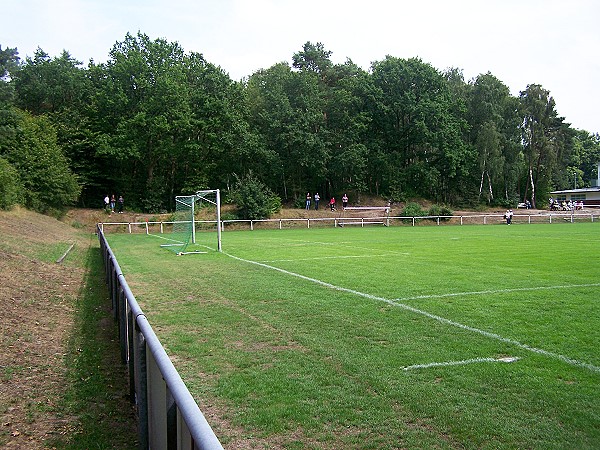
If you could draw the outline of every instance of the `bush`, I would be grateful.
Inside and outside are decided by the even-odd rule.
[[[16,204],[22,201],[23,190],[17,170],[6,160],[0,157],[0,209],[9,209]]]
[[[430,207],[430,208],[427,214],[429,216],[453,216],[453,211],[448,208],[448,207],[435,204]],[[447,217],[443,217],[439,219],[442,221],[447,221],[450,219]],[[429,220],[437,220],[437,218],[433,218],[433,217]]]
[[[240,218],[254,220],[263,219],[267,218],[276,213],[281,209],[281,199],[251,173],[243,177],[236,176],[236,181],[232,192],[229,199],[237,205],[237,213]]]
[[[406,217],[421,217],[426,215],[426,213],[417,202],[411,202],[407,203],[402,211],[401,216]],[[411,219],[403,219],[403,223],[407,223],[411,222]]]

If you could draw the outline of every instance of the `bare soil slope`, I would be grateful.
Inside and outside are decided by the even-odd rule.
[[[86,269],[84,258],[96,238],[91,234],[49,217],[18,208],[11,211],[0,211],[0,271],[2,278],[0,285],[0,447],[9,449],[22,448],[30,449],[47,448],[57,442],[74,442],[78,433],[83,433],[80,418],[64,410],[65,396],[72,382],[69,377],[68,354],[79,351],[72,346],[77,340],[76,311],[85,289]],[[106,310],[106,324],[95,324],[99,328],[103,327],[114,336],[114,324]],[[56,262],[73,243],[75,248],[60,265]],[[126,391],[124,382],[119,388]]]

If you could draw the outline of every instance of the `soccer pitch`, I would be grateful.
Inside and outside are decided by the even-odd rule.
[[[180,373],[226,449],[251,444],[259,448],[600,448],[600,301],[599,224],[592,223],[568,224],[343,228],[283,230],[227,231],[223,235],[223,253],[177,256],[160,248],[161,239],[145,235],[107,234],[107,238],[136,297]]]

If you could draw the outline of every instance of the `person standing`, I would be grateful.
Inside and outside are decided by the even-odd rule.
[[[318,210],[320,198],[318,191],[316,194],[315,192],[314,198],[315,206],[315,210]]]
[[[104,207],[105,211],[109,211],[110,204],[110,200],[108,194],[104,197]]]
[[[122,195],[120,195],[118,201],[118,213],[123,213],[124,205],[124,199]]]
[[[116,200],[116,198],[114,194],[113,193],[110,200],[110,204],[111,212],[115,212]]]
[[[342,198],[342,204],[344,210],[347,207],[348,203],[348,197],[346,193],[345,192]]]
[[[310,192],[307,192],[306,197],[306,210],[309,210],[311,205],[311,197]]]

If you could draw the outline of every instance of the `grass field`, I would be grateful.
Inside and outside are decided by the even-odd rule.
[[[176,256],[160,247],[161,239],[145,235],[107,234],[129,284],[179,371],[225,448],[600,448],[600,276],[600,225],[593,223],[547,225],[337,228],[237,231],[223,233],[223,254]]]

